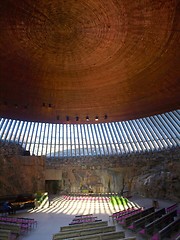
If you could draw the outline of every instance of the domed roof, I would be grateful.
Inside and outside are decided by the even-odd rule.
[[[0,116],[9,118],[32,121],[56,123],[88,123],[93,123],[96,119],[100,122],[108,122],[126,120],[149,116],[179,108],[180,78],[180,2],[176,0],[144,0],[140,1],[126,0],[63,0],[38,1],[26,0],[7,0],[1,2],[0,13],[0,109]]]

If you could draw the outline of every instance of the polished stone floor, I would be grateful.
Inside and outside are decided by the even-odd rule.
[[[21,237],[20,239],[25,240],[51,240],[53,235],[59,231],[61,226],[66,226],[71,222],[75,215],[90,214],[94,214],[99,219],[108,221],[109,225],[116,224],[116,231],[121,230],[125,231],[125,235],[126,237],[130,236],[134,236],[135,234],[129,230],[123,229],[120,225],[113,222],[109,216],[114,212],[120,210],[118,207],[114,208],[110,202],[106,199],[86,200],[73,200],[65,199],[64,196],[51,196],[50,204],[41,209],[32,209],[27,212],[22,212],[16,213],[17,217],[25,217],[34,218],[38,223],[37,227]],[[130,204],[146,208],[152,206],[152,199],[140,197],[135,196],[130,199]],[[165,207],[171,206],[174,202],[166,200],[158,200],[160,208]],[[141,236],[136,235],[136,240],[142,240]]]

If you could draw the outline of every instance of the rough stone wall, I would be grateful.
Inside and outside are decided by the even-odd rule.
[[[180,151],[177,147],[176,149],[170,149],[160,152],[149,152],[138,154],[119,156],[108,156],[90,157],[66,158],[54,161],[49,160],[45,163],[47,168],[62,168],[63,190],[69,192],[81,192],[84,190],[96,192],[119,192],[128,191],[126,194],[130,195],[137,194],[147,197],[151,197],[169,199],[176,201],[180,201]]]
[[[78,157],[58,159],[54,160],[50,159],[46,159],[46,163],[43,157],[29,156],[22,156],[24,150],[18,145],[10,143],[0,143],[0,195],[27,193],[31,193],[45,190],[45,169],[61,169],[61,190],[69,193],[76,192],[83,192],[93,191],[94,193],[105,192],[116,192],[121,193],[128,190],[128,195],[138,194],[147,197],[170,199],[176,201],[180,201],[180,148],[175,148],[170,149],[160,152],[149,152],[119,156],[121,155],[111,156],[99,156],[95,157],[91,156],[85,157]]]
[[[0,195],[12,195],[17,194],[34,193],[38,191],[44,191],[45,185],[45,162],[42,157],[30,156],[22,156],[23,150],[18,145],[10,143],[11,144],[6,143],[0,145],[0,173],[1,171],[0,178]]]
[[[180,158],[178,159],[173,159],[175,160],[167,159],[163,160],[159,159],[159,161],[151,162],[150,161],[148,165],[142,167],[142,173],[141,171],[137,169],[137,173],[134,178],[132,184],[131,188],[136,192],[142,195],[147,197],[151,197],[169,199],[176,201],[180,201]],[[139,172],[139,177],[138,175]]]
[[[23,154],[25,151],[20,145],[12,142],[2,141],[0,139],[0,155],[1,157],[10,156],[19,155],[23,155]]]

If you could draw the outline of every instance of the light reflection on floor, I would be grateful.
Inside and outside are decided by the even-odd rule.
[[[87,200],[70,200],[66,199],[62,196],[51,196],[51,202],[49,207],[48,203],[44,208],[40,209],[35,209],[31,210],[27,213],[28,212],[18,212],[17,215],[19,217],[25,217],[34,218],[38,223],[38,227],[31,231],[27,234],[21,237],[19,240],[52,240],[52,235],[60,231],[60,226],[65,226],[69,224],[73,219],[75,215],[88,214],[94,214],[98,219],[102,219],[104,221],[108,221],[108,225],[116,225],[116,231],[125,231],[125,237],[133,237],[135,233],[129,230],[122,227],[121,225],[114,222],[109,217],[113,213],[119,211],[117,210],[122,210],[122,206],[120,207],[117,206],[113,207],[110,201],[97,199],[93,201]],[[129,204],[142,207],[147,208],[152,206],[153,199],[149,198],[145,198],[140,196],[133,196]],[[160,208],[167,207],[175,203],[168,200],[158,199]],[[138,240],[145,240],[139,235],[137,235],[136,238]]]
[[[31,210],[30,212],[33,213],[41,213],[39,212],[48,213],[53,213],[57,214],[62,213],[69,215],[73,215],[94,214],[104,214],[111,215],[112,213],[126,209],[129,207],[134,207],[138,209],[139,205],[129,201],[127,206],[120,205],[120,206],[117,205],[113,206],[109,198],[105,197],[99,198],[92,198],[70,199],[63,197],[65,196],[61,196],[59,197],[54,199],[50,202],[50,206],[48,203],[44,208],[39,208]]]

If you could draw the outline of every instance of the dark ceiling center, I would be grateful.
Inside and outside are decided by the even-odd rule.
[[[22,1],[6,0],[1,4],[0,13],[0,79],[1,83],[0,94],[0,113],[2,117],[33,121],[60,123],[66,123],[68,118],[68,122],[73,123],[87,123],[85,116],[89,116],[89,123],[94,123],[97,115],[99,122],[119,121],[143,117],[179,108],[180,44],[180,3],[175,0],[154,1],[150,0],[142,1],[111,1],[101,0],[77,1],[73,0],[63,1],[54,0],[48,1],[39,0],[35,2],[30,0]]]

